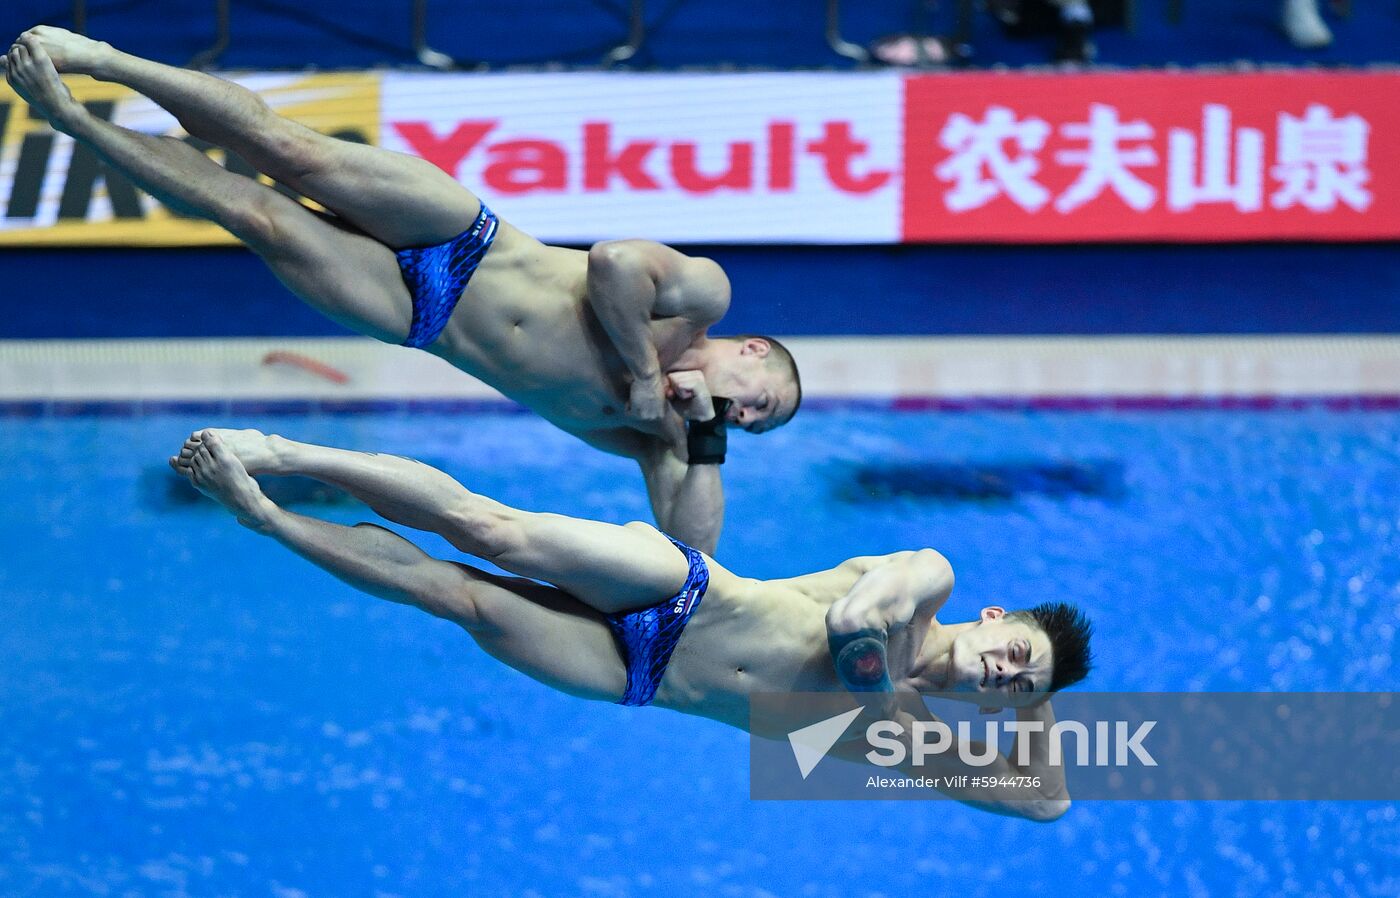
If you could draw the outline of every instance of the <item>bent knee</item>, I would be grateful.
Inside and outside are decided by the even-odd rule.
[[[296,188],[304,180],[326,171],[335,164],[335,140],[294,122],[278,117],[279,126],[269,130],[265,140],[268,155],[275,161],[267,166],[277,171],[268,173]]]
[[[217,222],[245,243],[255,248],[281,245],[292,231],[287,217],[298,210],[287,206],[290,200],[257,184],[256,189],[231,199],[219,210]]]
[[[444,512],[447,523],[444,534],[457,547],[478,557],[494,561],[518,554],[525,546],[525,535],[520,513],[472,495],[456,501]]]
[[[464,577],[460,582],[444,588],[421,593],[415,597],[415,604],[421,609],[437,617],[454,623],[470,633],[477,634],[492,629],[486,614],[488,604],[483,601],[479,585]]]
[[[278,113],[261,96],[253,95],[257,107],[248,109],[251,120],[243,123],[242,128],[247,133],[256,135],[255,139],[243,142],[238,149],[256,169],[295,189],[300,178],[323,171],[334,164],[333,151],[335,140]]]

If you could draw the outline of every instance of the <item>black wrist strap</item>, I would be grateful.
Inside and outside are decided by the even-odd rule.
[[[687,421],[687,451],[689,464],[720,464],[724,462],[727,448],[726,415],[733,401],[725,398],[713,398],[714,417],[704,421]]]

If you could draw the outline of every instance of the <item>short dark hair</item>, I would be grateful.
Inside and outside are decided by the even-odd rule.
[[[1094,625],[1076,606],[1063,602],[1046,602],[1029,609],[1012,612],[1006,616],[1039,627],[1049,638],[1052,649],[1052,673],[1048,692],[1054,692],[1082,681],[1092,669],[1093,660],[1090,644]]]
[[[751,339],[762,339],[770,345],[771,350],[766,359],[766,365],[783,367],[791,377],[796,390],[796,397],[793,407],[781,424],[785,424],[791,421],[801,404],[803,395],[800,373],[794,357],[788,348],[775,338],[761,334],[741,334],[727,338],[741,342]]]

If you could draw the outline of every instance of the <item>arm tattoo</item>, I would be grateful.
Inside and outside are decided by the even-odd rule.
[[[887,635],[875,629],[863,629],[853,633],[829,635],[829,646],[837,674],[843,685],[851,692],[889,692],[893,690],[887,667]]]

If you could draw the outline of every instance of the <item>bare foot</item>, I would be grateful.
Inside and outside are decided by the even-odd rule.
[[[171,459],[172,466],[182,473],[203,443],[207,434],[216,434],[224,445],[239,461],[250,475],[282,473],[279,446],[285,441],[276,435],[268,435],[253,429],[241,429],[207,428],[191,434],[178,454]]]
[[[185,476],[201,492],[217,501],[237,517],[240,523],[261,533],[269,529],[277,508],[262,492],[260,487],[236,456],[225,444],[216,430],[206,430],[199,433],[198,448],[193,451],[186,464],[179,464],[175,456],[170,461],[172,468]]]
[[[192,433],[186,440],[177,454],[168,458],[168,462],[172,469],[183,476],[188,476],[192,473],[190,469],[194,455],[202,445],[202,438],[203,430]]]
[[[51,59],[31,32],[26,32],[9,50],[4,59],[5,75],[9,84],[34,111],[47,119],[58,130],[67,131],[70,124],[87,114],[60,79]]]
[[[21,35],[20,41],[29,38],[36,42],[48,55],[59,73],[98,75],[103,64],[114,51],[111,45],[55,26],[38,25]]]

